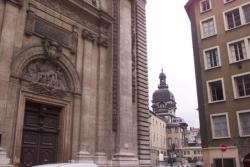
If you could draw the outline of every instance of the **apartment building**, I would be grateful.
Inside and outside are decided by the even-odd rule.
[[[159,154],[163,154],[165,156],[167,155],[167,151],[166,134],[166,121],[160,117],[156,116],[155,113],[151,112],[150,111],[150,116],[149,120],[150,124],[150,141],[151,155],[151,159],[153,166],[156,166],[156,164],[159,159]]]
[[[201,135],[204,160],[204,166],[222,166],[222,152],[220,148],[220,144],[227,144],[227,149],[223,154],[223,165],[229,167],[245,167],[250,166],[250,91],[250,0],[189,0],[185,6],[189,18],[191,23],[193,43],[194,59],[196,76],[199,111]]]

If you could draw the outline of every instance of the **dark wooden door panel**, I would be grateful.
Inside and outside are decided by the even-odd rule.
[[[47,148],[41,148],[39,154],[39,164],[55,163],[56,163],[56,151],[55,149]]]
[[[27,102],[26,104],[25,113],[23,133],[22,149],[21,156],[21,167],[29,167],[33,165],[52,163],[57,162],[57,147],[58,143],[59,123],[59,114],[61,109],[57,107],[52,106],[48,106],[43,104]]]
[[[37,147],[27,146],[26,146],[22,148],[22,155],[26,155],[24,156],[22,156],[21,159],[21,166],[26,167],[30,167],[34,165],[36,165],[37,157]]]

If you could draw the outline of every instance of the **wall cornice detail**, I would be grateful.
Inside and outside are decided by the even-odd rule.
[[[19,7],[22,7],[23,5],[23,0],[5,0],[8,1]]]
[[[100,30],[100,26],[103,30],[102,33],[107,34],[107,30],[113,22],[113,18],[107,13],[93,6],[82,0],[52,0],[54,1],[48,0],[31,0],[29,4],[36,8],[42,10],[40,6],[36,5],[39,3],[47,8],[51,9],[59,13],[89,29],[90,29],[98,34]]]
[[[94,34],[96,33],[90,31],[86,29],[83,29],[82,34],[82,38],[88,40],[92,42],[97,42],[97,38],[98,40],[97,35],[98,34]]]

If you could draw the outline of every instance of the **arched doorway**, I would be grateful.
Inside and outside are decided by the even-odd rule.
[[[19,96],[12,101],[16,106],[17,120],[15,124],[16,128],[14,140],[13,155],[13,161],[23,167],[32,166],[38,164],[61,162],[67,162],[78,151],[77,146],[72,147],[72,140],[78,139],[78,133],[72,133],[73,127],[72,121],[75,119],[75,115],[71,114],[80,110],[79,102],[80,90],[80,81],[77,73],[73,65],[66,57],[63,53],[59,53],[48,50],[42,46],[35,46],[24,50],[18,54],[12,63],[11,80],[13,83],[13,90],[9,96],[14,97]]]
[[[244,167],[250,167],[250,153],[246,155],[243,161],[243,163]]]

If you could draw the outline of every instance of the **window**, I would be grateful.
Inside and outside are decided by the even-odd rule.
[[[250,22],[250,4],[246,5],[242,7],[245,19],[245,22],[248,23]]]
[[[224,167],[236,167],[236,165],[235,158],[223,158],[223,164],[224,165],[222,166],[222,162],[222,159],[218,158],[214,159],[214,166],[219,167],[221,167],[226,166]]]
[[[203,51],[204,57],[205,69],[210,69],[221,66],[220,56],[219,52],[219,48],[217,47],[212,47],[214,48],[210,48]]]
[[[172,143],[172,138],[168,138],[168,145],[171,149]]]
[[[160,109],[165,108],[165,105],[162,101],[160,104],[159,102],[159,107]]]
[[[228,29],[231,29],[241,25],[241,20],[240,16],[239,9],[235,9],[235,10],[228,12],[225,14],[226,16]]]
[[[203,0],[201,1],[200,2],[200,12],[205,12],[211,9],[211,1],[209,0]]]
[[[179,147],[179,142],[178,138],[175,138],[175,143],[176,147]]]
[[[207,81],[207,85],[208,97],[208,102],[211,103],[216,102],[223,101],[225,100],[224,93],[224,86],[223,79],[217,79],[215,80]]]
[[[201,21],[201,32],[202,38],[206,38],[214,35],[217,33],[216,28],[215,21],[215,17],[213,17],[215,16],[211,17]]]
[[[250,73],[243,73],[245,74],[240,74],[232,76],[233,85],[234,91],[234,96],[235,98],[248,97],[250,96]]]
[[[167,133],[170,134],[172,133],[171,128],[167,128]]]
[[[228,3],[233,1],[235,0],[224,0],[224,3]]]
[[[220,114],[213,114],[210,116],[211,122],[212,132],[213,138],[226,138],[230,137],[229,126],[228,120],[228,116],[227,113],[224,113]]]
[[[232,63],[242,61],[248,59],[249,59],[250,55],[250,37],[246,37],[244,38],[238,39],[235,41],[230,42],[227,44],[228,48],[228,51],[229,55],[228,53],[230,63]]]
[[[246,110],[244,111],[238,111],[237,114],[238,121],[239,133],[241,137],[248,136],[250,136],[250,110]]]
[[[233,9],[228,10],[230,11],[225,11],[224,14],[225,29],[228,30],[238,27],[245,24],[250,23],[250,3],[246,3],[248,4],[245,4]]]
[[[234,63],[235,62],[240,61],[246,59],[246,49],[245,44],[243,39],[242,41],[236,42],[229,45],[231,57]]]
[[[175,133],[178,133],[178,127],[175,127]]]

